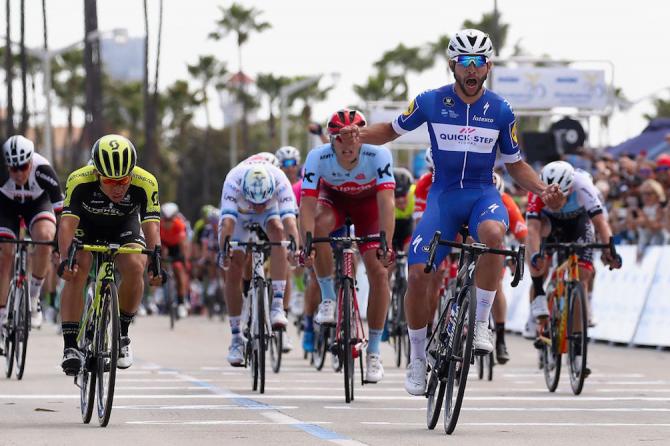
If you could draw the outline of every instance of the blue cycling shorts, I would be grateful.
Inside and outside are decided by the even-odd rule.
[[[472,237],[479,242],[477,230],[482,221],[493,220],[502,222],[507,229],[509,225],[509,217],[500,195],[495,186],[488,186],[482,189],[454,189],[445,191],[431,188],[427,198],[426,210],[413,233],[408,255],[408,264],[410,265],[427,262],[429,245],[435,231],[441,231],[441,238],[447,240],[453,240],[462,226],[468,225]],[[446,246],[440,246],[437,251],[434,264],[438,266],[450,252],[450,248]]]

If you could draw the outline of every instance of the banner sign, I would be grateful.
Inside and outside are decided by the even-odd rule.
[[[556,107],[575,107],[581,109],[605,109],[608,103],[607,85],[604,70],[581,70],[569,68],[531,67],[495,67],[492,72],[493,84],[493,91],[509,101],[513,108],[522,110],[535,109],[550,109]]]

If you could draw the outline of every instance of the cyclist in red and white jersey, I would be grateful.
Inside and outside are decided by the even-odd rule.
[[[326,237],[334,230],[342,226],[347,216],[351,218],[357,236],[371,236],[384,230],[388,249],[384,256],[386,262],[392,260],[391,240],[394,230],[394,218],[395,214],[393,164],[390,151],[384,147],[358,143],[344,144],[339,136],[340,129],[346,126],[365,126],[365,119],[361,113],[355,110],[344,109],[334,113],[327,124],[331,142],[314,149],[307,156],[303,181],[300,209],[300,226],[303,239],[308,231],[319,237]],[[390,296],[386,266],[377,257],[378,243],[366,243],[359,246],[370,284],[368,312],[369,340],[366,362],[366,380],[378,383],[384,376],[380,353],[380,344]],[[334,324],[336,320],[335,314],[336,298],[334,282],[332,248],[327,244],[317,244],[315,268],[322,295],[322,299],[316,319],[320,324]],[[308,267],[312,262],[311,256],[308,261]]]

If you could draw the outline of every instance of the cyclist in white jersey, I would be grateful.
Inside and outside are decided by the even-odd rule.
[[[221,201],[221,213],[219,227],[219,242],[222,249],[226,239],[237,241],[247,241],[249,237],[249,226],[254,223],[260,224],[271,242],[278,242],[289,237],[298,238],[296,219],[296,204],[291,185],[284,173],[261,156],[254,156],[244,161],[230,171],[226,177],[223,187]],[[242,307],[242,277],[245,264],[245,255],[244,248],[239,248],[232,251],[232,258],[222,258],[223,266],[227,269],[225,277],[225,296],[233,338],[229,348],[228,361],[232,366],[242,366],[244,359],[243,349],[245,341],[240,332],[240,322]],[[288,265],[286,248],[279,246],[272,246],[270,276],[272,280],[273,296],[270,315],[273,328],[285,329],[288,322],[283,310],[283,301]]]

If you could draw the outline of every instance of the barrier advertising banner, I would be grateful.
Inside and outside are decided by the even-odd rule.
[[[650,288],[652,284],[663,248],[659,247],[648,248],[642,260],[638,261],[636,257],[638,249],[634,246],[621,246],[617,250],[623,259],[623,269],[610,271],[598,258],[594,263],[596,268],[592,306],[597,325],[589,330],[589,336],[594,339],[625,343],[632,343]]]
[[[670,265],[670,249],[664,247],[648,295],[645,307],[640,318],[633,342],[634,344],[643,345],[670,346],[670,269],[662,266],[666,265]]]
[[[550,109],[556,107],[572,107],[597,110],[606,108],[608,101],[608,90],[604,70],[584,70],[569,68],[535,67],[497,67],[492,71],[493,83],[493,90],[498,94],[507,99],[514,108],[522,110],[533,109]]]

